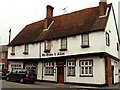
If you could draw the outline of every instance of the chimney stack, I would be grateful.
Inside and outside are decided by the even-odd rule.
[[[100,16],[102,16],[106,15],[107,5],[107,0],[100,0],[99,5],[99,12]]]
[[[53,9],[55,8],[51,7],[53,6],[47,5],[46,10],[46,17],[44,21],[44,29],[47,29],[50,24],[51,24],[53,15]]]

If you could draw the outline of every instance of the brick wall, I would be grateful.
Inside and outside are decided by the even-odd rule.
[[[112,71],[111,58],[109,56],[105,56],[105,81],[107,85],[112,85]]]

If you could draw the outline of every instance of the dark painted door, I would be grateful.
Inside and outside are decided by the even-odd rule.
[[[57,82],[60,83],[64,83],[64,66],[58,66],[57,69]]]
[[[114,84],[114,66],[112,64],[112,84]]]

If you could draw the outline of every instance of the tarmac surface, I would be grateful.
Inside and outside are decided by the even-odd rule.
[[[53,89],[51,90],[55,89],[60,90],[71,90],[69,89],[76,90],[120,90],[120,83],[116,84],[117,85],[105,86],[92,86],[88,85],[90,86],[86,85],[88,86],[82,85],[80,85],[76,84],[78,85],[74,84],[63,84],[51,82],[46,82],[36,81],[34,84],[26,83],[25,84],[23,83],[24,84],[16,82],[12,82],[4,80],[1,80],[0,86],[2,89],[3,90],[20,90],[18,89],[22,90],[26,89],[24,90],[33,90],[37,89],[41,90],[39,89],[44,90],[42,89],[47,90]]]
[[[102,87],[98,86],[84,86],[80,85],[68,84],[52,83],[50,82],[41,82],[37,81],[35,84],[46,86],[50,86],[54,88],[67,88],[71,89],[69,88],[74,89],[78,89],[82,90],[80,89],[88,90],[86,89],[93,90],[120,90],[120,83],[116,84],[117,85],[107,86],[100,86]]]

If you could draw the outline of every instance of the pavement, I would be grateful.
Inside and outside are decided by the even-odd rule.
[[[85,86],[81,85],[69,84],[64,84],[49,82],[42,82],[38,81],[34,83],[36,84],[45,86],[49,86],[53,88],[69,88],[78,89],[82,89],[87,90],[85,89],[94,90],[120,90],[120,83],[116,84],[117,85],[107,86],[101,86],[103,87],[97,86]]]

